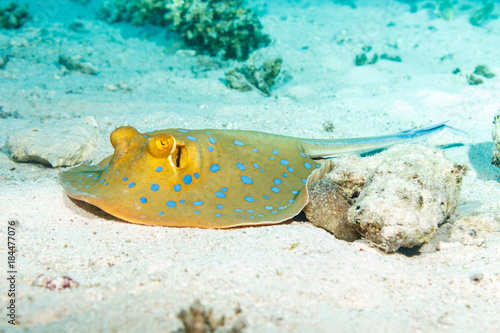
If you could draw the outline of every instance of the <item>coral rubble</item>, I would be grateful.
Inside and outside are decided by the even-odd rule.
[[[397,251],[401,247],[409,248],[427,243],[435,236],[439,225],[445,222],[456,208],[462,180],[465,169],[462,165],[455,165],[445,158],[441,151],[420,145],[397,145],[380,154],[365,158],[351,156],[327,161],[328,165],[324,166],[325,172],[331,170],[326,176],[331,182],[322,180],[319,185],[313,184],[309,186],[310,202],[304,210],[311,222],[330,231],[339,238],[346,240],[354,240],[357,232],[376,246],[387,252]]]
[[[10,3],[12,4],[5,6],[7,7],[0,8],[0,28],[9,29],[15,29],[19,28],[27,22],[29,18],[28,7],[26,6],[20,6],[15,2]]]
[[[494,119],[494,127],[492,133],[493,140],[494,142],[493,155],[492,164],[497,166],[500,167],[500,112],[498,113],[497,113]]]
[[[255,87],[267,96],[271,95],[270,87],[275,84],[275,79],[280,72],[283,61],[281,57],[271,57],[266,59],[261,67],[257,68],[254,64],[253,58],[241,67],[230,70],[226,72],[226,80],[229,87],[235,89],[242,91],[248,91]]]
[[[161,0],[157,1],[145,0],[116,0],[105,2],[102,12],[105,19],[109,22],[127,21],[138,25],[151,24],[168,27],[181,35],[187,45],[198,52],[214,56],[219,54],[225,59],[246,60],[250,53],[262,46],[269,44],[270,40],[268,36],[261,31],[263,27],[257,15],[250,9],[243,6],[243,0],[194,0],[190,1],[174,0]]]

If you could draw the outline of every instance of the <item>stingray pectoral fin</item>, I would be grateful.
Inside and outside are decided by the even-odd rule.
[[[103,172],[102,168],[98,165],[81,165],[59,173],[59,179],[66,194],[71,197],[77,199],[89,202],[85,198],[89,196],[93,196],[95,191],[95,185]]]

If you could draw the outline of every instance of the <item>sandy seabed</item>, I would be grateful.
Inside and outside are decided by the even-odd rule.
[[[256,91],[244,93],[228,89],[223,81],[224,71],[236,65],[178,51],[185,48],[179,38],[158,28],[105,23],[94,18],[101,2],[92,0],[86,7],[68,0],[19,30],[0,30],[0,47],[14,55],[0,75],[0,104],[4,110],[21,115],[0,120],[0,143],[19,128],[35,127],[48,119],[68,119],[94,116],[100,128],[99,144],[91,162],[98,162],[112,152],[108,135],[118,126],[131,125],[142,131],[173,127],[247,129],[301,137],[332,138],[378,135],[448,121],[451,126],[468,132],[468,136],[445,130],[426,142],[431,145],[449,145],[445,152],[448,159],[468,166],[458,209],[450,220],[472,215],[500,220],[500,170],[490,165],[493,145],[491,134],[493,117],[500,108],[498,75],[481,85],[469,85],[465,76],[483,63],[500,75],[500,20],[494,19],[477,28],[468,22],[471,11],[458,11],[455,20],[447,22],[426,9],[412,14],[408,6],[396,1],[359,1],[356,10],[327,0],[277,2],[251,1],[273,43],[255,53],[257,63],[271,55],[283,56],[283,72],[269,98]],[[480,246],[448,242],[437,252],[415,256],[382,253],[363,240],[347,243],[297,217],[295,222],[272,226],[218,230],[154,227],[127,224],[89,206],[69,201],[57,179],[58,169],[12,161],[4,148],[0,157],[0,205],[2,246],[5,250],[8,219],[17,220],[17,327],[9,325],[5,316],[9,285],[4,277],[0,281],[1,331],[52,332],[169,332],[182,326],[176,314],[198,298],[218,316],[225,315],[229,324],[242,317],[247,324],[246,332],[500,332],[500,233],[490,232]],[[59,54],[80,55],[100,68],[97,76],[74,73],[65,76],[57,62]],[[31,284],[41,274],[72,277],[80,287],[53,291]],[[399,55],[403,62],[379,60],[376,64],[356,67],[353,59],[368,45],[373,52]],[[76,32],[67,28],[75,19],[83,23],[87,32]],[[132,91],[107,89],[123,81]],[[2,277],[7,270],[7,251],[2,251]],[[332,122],[334,132],[325,132],[323,123]],[[33,12],[44,12],[38,5],[32,5]]]

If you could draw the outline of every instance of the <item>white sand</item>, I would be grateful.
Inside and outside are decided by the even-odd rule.
[[[444,131],[428,141],[431,145],[463,143],[444,152],[452,160],[469,166],[457,212],[451,220],[476,213],[500,221],[500,170],[490,165],[493,144],[491,138],[492,120],[500,105],[498,76],[478,86],[468,85],[464,76],[483,63],[500,75],[500,21],[491,20],[482,27],[473,27],[468,21],[471,11],[459,12],[455,21],[447,22],[426,11],[410,14],[407,5],[394,1],[359,1],[357,10],[328,1],[311,0],[265,5],[265,1],[253,1],[273,42],[268,48],[259,50],[257,63],[265,56],[280,54],[284,60],[284,68],[294,79],[279,82],[268,99],[257,92],[242,93],[227,89],[221,81],[225,68],[193,74],[198,57],[175,53],[182,44],[176,37],[165,39],[161,29],[123,24],[109,25],[94,19],[99,0],[85,7],[66,1],[52,10],[50,19],[17,31],[0,30],[0,51],[8,44],[18,44],[5,70],[0,72],[0,104],[5,111],[18,111],[24,119],[0,119],[0,143],[17,128],[34,127],[47,118],[95,117],[102,131],[93,163],[110,154],[109,135],[114,128],[127,124],[143,131],[172,127],[250,129],[303,137],[349,137],[382,134],[449,120],[450,125],[470,133],[466,137]],[[148,227],[124,223],[85,204],[77,205],[65,196],[57,180],[58,169],[13,162],[5,151],[0,156],[0,203],[2,246],[5,250],[7,219],[17,219],[18,272],[17,283],[18,322],[30,332],[103,332],[172,331],[182,325],[175,315],[197,298],[230,322],[243,317],[249,325],[245,332],[431,332],[500,332],[500,234],[490,233],[482,246],[466,246],[459,243],[446,244],[440,252],[412,257],[384,254],[362,241],[346,243],[305,222],[265,227],[213,230]],[[80,55],[100,68],[99,76],[77,74],[63,76],[56,61],[59,54]],[[38,275],[68,276],[81,284],[78,288],[54,291],[30,285]],[[375,65],[355,67],[353,61],[363,46],[371,46],[374,52],[401,56],[402,63],[380,60]],[[1,330],[13,331],[6,321],[7,284],[5,278],[0,279]],[[67,31],[67,25],[79,16],[89,33]],[[133,92],[109,91],[104,86],[124,81]],[[331,134],[322,130],[323,121],[332,121],[336,129]],[[2,277],[6,269],[6,251],[2,251]],[[469,276],[480,273],[485,277],[474,283]],[[32,1],[32,11],[42,13],[37,1]],[[450,74],[458,66],[463,74]]]

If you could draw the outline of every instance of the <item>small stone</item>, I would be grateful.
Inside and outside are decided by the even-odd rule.
[[[49,165],[53,167],[68,166],[72,166],[82,162],[88,159],[95,149],[97,142],[99,132],[97,123],[93,117],[87,117],[83,119],[61,120],[52,120],[44,122],[40,126],[27,128],[18,131],[10,135],[6,141],[6,145],[14,160],[21,162],[35,162]]]
[[[59,55],[58,63],[63,66],[67,69],[71,71],[78,71],[85,74],[93,75],[97,75],[99,72],[98,68],[90,62],[83,61],[81,56],[77,55],[70,57],[66,55]]]
[[[470,280],[477,283],[478,282],[479,282],[484,278],[484,274],[482,273],[475,273],[470,275]]]
[[[75,281],[71,278],[66,276],[57,277],[53,277],[42,274],[41,273],[32,283],[33,286],[37,286],[49,289],[50,290],[60,290],[68,288],[75,288],[79,286],[79,283]]]
[[[492,133],[492,137],[494,142],[493,155],[492,164],[497,166],[500,167],[500,112],[495,115],[493,123],[494,125]]]
[[[478,65],[474,71],[474,74],[479,75],[485,78],[491,79],[491,78],[495,77],[495,73],[494,73],[485,65]]]

